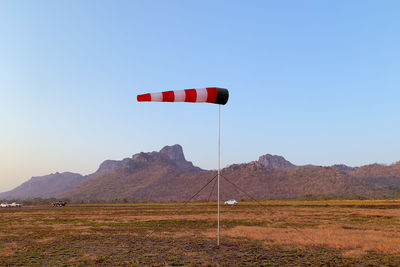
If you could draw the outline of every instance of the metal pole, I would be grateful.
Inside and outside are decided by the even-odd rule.
[[[220,105],[218,105],[218,176],[217,181],[218,185],[217,187],[218,195],[217,199],[218,198],[218,226],[217,243],[218,247],[220,244]]]

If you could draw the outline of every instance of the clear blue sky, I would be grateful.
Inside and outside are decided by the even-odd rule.
[[[202,168],[216,168],[217,152],[217,106],[209,104],[165,103],[136,103],[136,94],[165,90],[217,86],[230,89],[230,100],[222,110],[222,165],[251,161],[266,153],[282,155],[295,164],[329,165],[341,162],[353,166],[376,162],[389,164],[400,160],[400,30],[399,1],[163,1],[0,1],[0,191],[8,190],[31,177],[59,171],[72,171],[86,174],[94,171],[103,159],[120,159],[141,151],[158,150],[165,145],[178,143],[183,146],[187,158]]]

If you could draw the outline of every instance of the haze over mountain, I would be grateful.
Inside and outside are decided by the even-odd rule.
[[[76,201],[92,202],[101,201],[186,201],[217,174],[215,170],[203,170],[185,159],[182,147],[177,145],[163,147],[159,152],[138,153],[121,161],[109,160],[104,161],[95,173],[85,176],[69,173],[58,173],[40,177],[34,177],[13,190],[0,194],[0,199],[9,198],[64,197]],[[221,199],[233,198],[240,199],[249,199],[249,195],[257,199],[282,199],[315,197],[323,195],[350,197],[358,196],[369,197],[395,196],[400,190],[400,163],[389,165],[372,164],[355,168],[340,164],[327,167],[309,165],[303,166],[297,166],[291,163],[281,156],[267,154],[262,156],[256,161],[240,164],[234,164],[223,169],[221,181]],[[195,198],[199,200],[216,200],[215,179]]]
[[[68,172],[56,173],[38,177],[32,177],[31,179],[12,190],[6,192],[0,193],[0,199],[23,199],[40,197],[45,198],[55,197],[71,189],[82,182],[89,179],[99,177],[123,166],[128,159],[125,159],[120,161],[111,160],[107,160],[103,162],[95,173],[89,175],[83,176],[80,174]]]
[[[66,172],[60,173],[56,173],[38,177],[33,177],[29,180],[14,189],[7,192],[0,193],[0,199],[17,198],[33,198],[38,197],[47,198],[56,196],[72,188],[80,183],[85,180],[85,177],[79,174],[75,173]]]

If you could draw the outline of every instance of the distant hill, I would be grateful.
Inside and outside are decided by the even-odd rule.
[[[377,164],[373,164],[362,166],[351,171],[350,173],[352,176],[365,178],[368,177],[395,177],[400,178],[400,162],[397,162],[397,163],[390,165]]]
[[[40,177],[35,177],[13,190],[0,194],[0,198],[63,197],[76,201],[92,202],[101,201],[120,201],[124,200],[145,202],[150,201],[184,201],[189,198],[217,174],[215,170],[203,170],[187,161],[180,145],[165,146],[158,152],[139,153],[120,161],[108,160],[104,161],[95,173],[85,176],[69,173],[56,174]],[[303,166],[297,166],[288,161],[284,157],[267,154],[262,156],[256,161],[240,164],[234,164],[223,169],[221,180],[221,199],[227,199],[234,198],[240,200],[253,197],[260,200],[275,199],[310,198],[321,196],[344,197],[373,197],[394,196],[400,192],[400,163],[389,165],[372,164],[355,168],[340,164],[327,167],[309,165]],[[216,200],[216,188],[214,180],[197,196],[196,200]]]
[[[373,164],[362,166],[351,171],[349,174],[353,177],[357,178],[358,180],[371,186],[384,186],[392,188],[394,191],[396,188],[400,188],[400,162],[391,165]]]
[[[120,161],[107,160],[103,162],[95,173],[86,176],[76,173],[67,172],[51,174],[43,176],[33,177],[31,179],[12,190],[6,192],[0,193],[0,199],[24,199],[41,197],[42,198],[47,198],[56,197],[73,188],[84,181],[104,175],[114,170],[122,167],[129,159],[125,159]]]
[[[300,166],[293,168],[281,170],[279,169],[267,169],[258,162],[252,162],[247,164],[233,165],[223,170],[223,175],[256,198],[265,200],[270,199],[282,199],[307,198],[321,196],[351,197],[352,196],[377,197],[394,194],[394,191],[384,186],[370,186],[369,184],[354,178],[344,172],[332,167],[312,166]],[[241,199],[249,199],[246,195],[238,191],[235,187],[224,181],[230,194],[235,193],[234,197]]]
[[[39,197],[46,198],[52,197],[71,189],[85,179],[85,177],[79,174],[70,172],[58,173],[58,172],[53,174],[42,176],[36,177],[32,177],[31,179],[12,190],[7,192],[0,193],[0,199],[22,199]]]
[[[89,200],[110,201],[116,199],[126,199],[138,201],[165,201],[181,199],[182,191],[189,191],[181,186],[185,184],[185,177],[193,177],[193,175],[202,171],[200,168],[196,167],[190,162],[186,161],[182,149],[180,145],[166,146],[158,152],[142,153],[135,154],[124,166],[103,176],[83,182],[71,190],[61,196],[76,200]],[[204,182],[204,179],[200,179],[199,182]]]
[[[248,194],[257,199],[280,199],[316,197],[321,195],[350,197],[354,196],[373,197],[379,197],[396,194],[398,190],[393,187],[393,181],[388,184],[388,178],[382,178],[381,184],[369,179],[362,179],[349,174],[357,169],[340,164],[331,167],[311,166],[296,166],[280,156],[274,156],[268,154],[260,157],[258,161],[248,163],[232,165],[222,170],[222,175],[239,187],[243,192],[223,178],[221,180],[221,198],[226,199],[230,198],[243,199],[250,199]],[[90,180],[83,183],[62,195],[77,201],[108,201],[126,199],[130,201],[183,201],[188,199],[210,179],[216,175],[216,171],[203,171],[194,168],[190,162],[189,172],[179,165],[185,162],[183,153],[180,146],[176,145],[174,156],[164,157],[165,151],[169,151],[171,147],[164,148],[160,152],[142,153],[137,154],[122,168],[114,171],[105,176]],[[198,195],[198,200],[216,200],[215,187],[212,182],[205,190]]]

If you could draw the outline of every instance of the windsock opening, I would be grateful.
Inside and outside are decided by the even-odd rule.
[[[227,89],[223,88],[217,88],[217,98],[215,104],[219,104],[224,105],[228,102],[229,96],[229,91]]]

